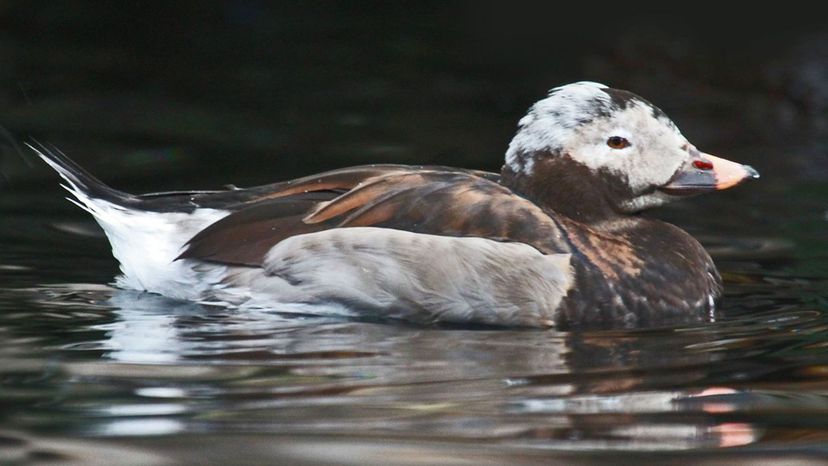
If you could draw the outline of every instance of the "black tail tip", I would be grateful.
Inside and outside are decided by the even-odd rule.
[[[121,205],[126,205],[132,202],[132,196],[126,193],[111,188],[87,171],[55,146],[51,144],[48,145],[32,139],[24,144],[69,183],[90,197],[109,201]]]

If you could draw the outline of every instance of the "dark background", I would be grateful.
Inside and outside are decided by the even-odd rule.
[[[782,11],[743,10],[731,13],[686,5],[679,9],[641,12],[588,5],[578,12],[514,2],[272,2],[248,1],[100,2],[0,1],[0,122],[22,142],[31,137],[53,143],[116,186],[139,191],[259,184],[331,167],[376,162],[435,163],[497,170],[520,115],[551,87],[578,80],[595,80],[641,94],[665,110],[702,150],[753,164],[766,175],[765,189],[781,189],[792,180],[823,182],[828,176],[826,143],[828,100],[828,29],[817,13],[791,8]],[[1,171],[13,182],[46,176],[46,169],[28,167],[7,147]]]

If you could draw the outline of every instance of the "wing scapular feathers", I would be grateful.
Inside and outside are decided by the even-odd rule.
[[[538,207],[496,182],[498,176],[490,173],[435,167],[416,167],[385,165],[350,168],[271,186],[270,191],[251,204],[211,225],[192,238],[179,258],[192,258],[235,265],[262,266],[265,255],[273,246],[290,237],[334,228],[374,226],[427,234],[461,237],[478,237],[504,241],[525,243],[544,253],[568,252],[556,222]]]

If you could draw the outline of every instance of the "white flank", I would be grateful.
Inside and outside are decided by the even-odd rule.
[[[572,273],[569,254],[545,255],[525,244],[499,242],[483,238],[437,236],[383,228],[357,227],[330,230],[291,237],[274,246],[265,257],[265,269],[235,269],[228,271],[224,289],[216,290],[216,299],[245,306],[269,307],[279,303],[340,303],[352,309],[372,311],[379,315],[420,321],[473,322],[503,325],[550,326],[554,324],[559,304],[572,285]]]

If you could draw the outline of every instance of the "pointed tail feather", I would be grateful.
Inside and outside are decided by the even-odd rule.
[[[81,207],[88,211],[88,201],[96,199],[104,200],[123,207],[134,208],[141,202],[135,196],[109,187],[83,168],[54,146],[50,147],[33,140],[31,144],[27,142],[26,146],[32,150],[64,179],[66,183],[61,185],[81,202]],[[77,204],[74,200],[70,199]]]

